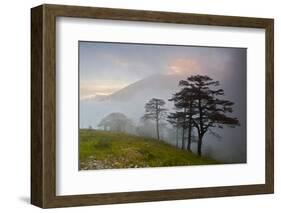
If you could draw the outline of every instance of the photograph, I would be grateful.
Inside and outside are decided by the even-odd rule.
[[[198,46],[167,44],[125,43],[93,41],[78,41],[78,48],[79,62],[78,66],[79,96],[79,122],[77,131],[79,136],[79,170],[90,170],[164,167],[185,166],[200,166],[226,164],[240,164],[247,163],[247,132],[246,128],[247,108],[247,48],[232,47]]]

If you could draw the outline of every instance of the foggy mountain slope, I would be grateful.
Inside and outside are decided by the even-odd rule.
[[[182,76],[177,75],[173,75],[155,74],[140,80],[131,84],[126,87],[119,90],[111,95],[99,97],[95,98],[95,100],[102,101],[118,101],[122,102],[126,101],[130,101],[133,99],[149,99],[153,96],[158,96],[161,98],[166,98],[166,97],[170,98],[172,90],[173,91],[175,91]]]
[[[164,99],[166,102],[167,108],[172,109],[173,104],[167,100],[172,97],[172,95],[178,88],[178,83],[182,76],[172,75],[160,75],[153,75],[133,83],[124,88],[119,90],[111,95],[105,96],[99,96],[92,99],[82,100],[80,102],[80,127],[86,128],[90,125],[94,128],[96,128],[101,119],[107,115],[113,112],[120,112],[126,114],[130,118],[136,123],[138,123],[140,118],[144,112],[144,106],[147,101],[154,97]]]

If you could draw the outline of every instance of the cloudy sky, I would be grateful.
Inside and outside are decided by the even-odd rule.
[[[245,81],[246,57],[246,49],[240,48],[227,48],[205,47],[160,45],[138,44],[112,43],[96,42],[89,42],[79,41],[79,49],[80,95],[80,99],[83,100],[94,97],[97,95],[106,95],[111,94],[120,89],[126,86],[150,75],[158,74],[173,75],[180,75],[187,76],[191,74],[206,74],[217,80],[234,79],[241,83]]]

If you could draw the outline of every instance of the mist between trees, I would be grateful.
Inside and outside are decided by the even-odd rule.
[[[111,131],[124,132],[144,137],[149,137],[158,139],[160,143],[168,143],[171,141],[175,141],[174,145],[183,150],[196,153],[201,156],[206,133],[211,134],[220,141],[220,136],[217,130],[226,127],[233,128],[240,125],[238,119],[232,116],[234,102],[224,99],[224,90],[220,87],[220,83],[205,75],[192,75],[186,79],[179,81],[179,89],[176,93],[172,94],[168,101],[172,102],[174,106],[172,110],[167,110],[165,100],[153,96],[147,103],[144,103],[144,113],[140,120],[139,125],[135,125],[134,122],[123,113],[117,112],[111,113],[102,119],[98,125],[98,127],[106,131]],[[192,144],[197,147],[192,150]]]

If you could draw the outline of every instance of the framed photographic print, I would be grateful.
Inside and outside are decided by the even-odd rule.
[[[273,19],[176,13],[57,5],[42,5],[31,9],[31,124],[31,203],[43,208],[169,200],[274,193],[274,152],[273,148],[274,114],[274,73],[274,26]]]

